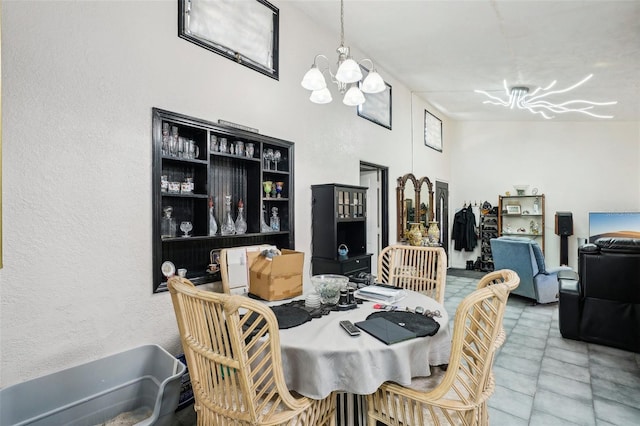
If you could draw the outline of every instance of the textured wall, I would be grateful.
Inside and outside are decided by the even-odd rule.
[[[333,182],[359,184],[359,160],[390,167],[391,241],[395,241],[395,177],[411,171],[423,176],[444,160],[442,155],[412,142],[410,92],[379,69],[393,88],[393,132],[358,117],[354,108],[343,106],[336,95],[332,105],[313,105],[299,83],[316,53],[333,54],[336,34],[324,32],[284,2],[274,2],[280,9],[280,81],[273,80],[177,37],[177,5],[174,0],[152,1],[37,2],[8,0],[2,2],[2,50],[4,181],[4,269],[0,270],[0,387],[147,343],[156,343],[175,353],[181,351],[169,294],[151,294],[151,107],[157,107],[211,120],[222,119],[257,128],[264,134],[296,142],[296,248],[306,252],[307,272],[310,257],[310,184]],[[412,155],[420,157],[413,170]],[[414,100],[414,108],[425,104]]]

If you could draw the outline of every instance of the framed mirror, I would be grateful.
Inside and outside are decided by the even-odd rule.
[[[429,178],[425,176],[419,179],[417,187],[420,195],[420,210],[419,221],[425,224],[427,228],[429,222],[434,220],[434,211],[433,200],[434,198],[433,185]]]
[[[433,187],[431,182],[428,177],[416,178],[411,172],[397,179],[397,187],[396,191],[397,199],[397,237],[398,241],[405,241],[405,232],[410,229],[410,224],[414,222],[420,222],[427,226],[429,221],[432,221],[434,216],[433,209]]]

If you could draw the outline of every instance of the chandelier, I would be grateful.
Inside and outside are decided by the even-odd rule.
[[[481,90],[475,90],[475,92],[483,94],[490,98],[490,100],[486,100],[482,103],[507,107],[512,109],[517,108],[527,110],[534,114],[539,114],[546,119],[554,118],[554,114],[561,114],[571,112],[575,112],[580,113],[598,118],[613,118],[613,115],[602,115],[591,112],[595,106],[617,105],[617,101],[605,102],[596,102],[584,100],[570,100],[559,103],[552,102],[545,98],[554,95],[568,92],[578,87],[583,84],[591,78],[594,74],[590,74],[582,80],[572,86],[563,89],[555,90],[551,90],[555,85],[557,81],[554,81],[546,87],[539,87],[529,94],[529,88],[525,86],[508,87],[505,79],[503,83],[506,94],[507,99],[505,100]]]
[[[325,70],[330,76],[331,82],[336,84],[340,93],[344,95],[343,104],[350,106],[358,106],[366,101],[363,93],[378,93],[384,91],[386,86],[382,78],[375,69],[373,62],[369,59],[363,59],[358,63],[351,57],[349,47],[344,46],[344,7],[343,0],[341,0],[340,20],[341,24],[341,34],[340,45],[337,49],[338,57],[337,63],[338,67],[335,74],[331,71],[328,58],[321,54],[316,55],[310,70],[304,76],[301,83],[302,87],[311,91],[310,101],[319,104],[326,104],[333,100],[322,71],[318,68],[318,59],[322,58],[327,61]],[[371,62],[371,70],[363,81],[363,75],[359,65],[365,61]]]

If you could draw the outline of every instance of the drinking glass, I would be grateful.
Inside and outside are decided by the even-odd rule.
[[[254,144],[252,143],[247,143],[246,148],[246,156],[250,158],[253,158],[254,154]]]
[[[191,222],[189,221],[182,221],[180,225],[180,229],[183,233],[183,237],[189,237],[192,235],[189,235],[189,234],[193,228],[193,226]]]
[[[273,186],[273,182],[271,181],[264,181],[263,184],[263,188],[265,193],[265,197],[268,198],[269,198],[272,191]]]
[[[223,138],[225,137],[219,139],[219,151],[222,153],[227,153],[228,151],[228,143],[227,138]]]
[[[275,166],[274,170],[278,170],[278,163],[281,159],[281,153],[279,150],[275,150],[273,153],[273,159]]]
[[[263,155],[266,163],[265,166],[266,169],[269,170],[271,169],[271,162],[274,158],[274,154],[273,150],[269,148],[270,149],[265,150]]]
[[[244,142],[242,141],[236,141],[236,147],[235,154],[239,156],[244,156],[245,154],[245,149]]]

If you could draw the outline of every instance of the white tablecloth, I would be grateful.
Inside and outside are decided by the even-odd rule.
[[[436,335],[408,340],[403,342],[387,345],[363,331],[358,337],[351,337],[339,325],[340,320],[349,320],[354,323],[365,320],[367,316],[376,311],[373,307],[374,302],[365,302],[353,310],[333,312],[321,318],[315,318],[300,326],[280,331],[280,336],[285,378],[288,388],[308,397],[318,399],[326,397],[333,391],[342,391],[363,395],[373,393],[384,381],[393,381],[403,385],[409,385],[412,377],[426,376],[430,375],[430,366],[448,364],[451,347],[451,342],[448,316],[443,306],[427,296],[408,290],[408,296],[397,303],[400,308],[421,306],[432,311],[439,310],[442,316],[434,319],[441,325]]]

